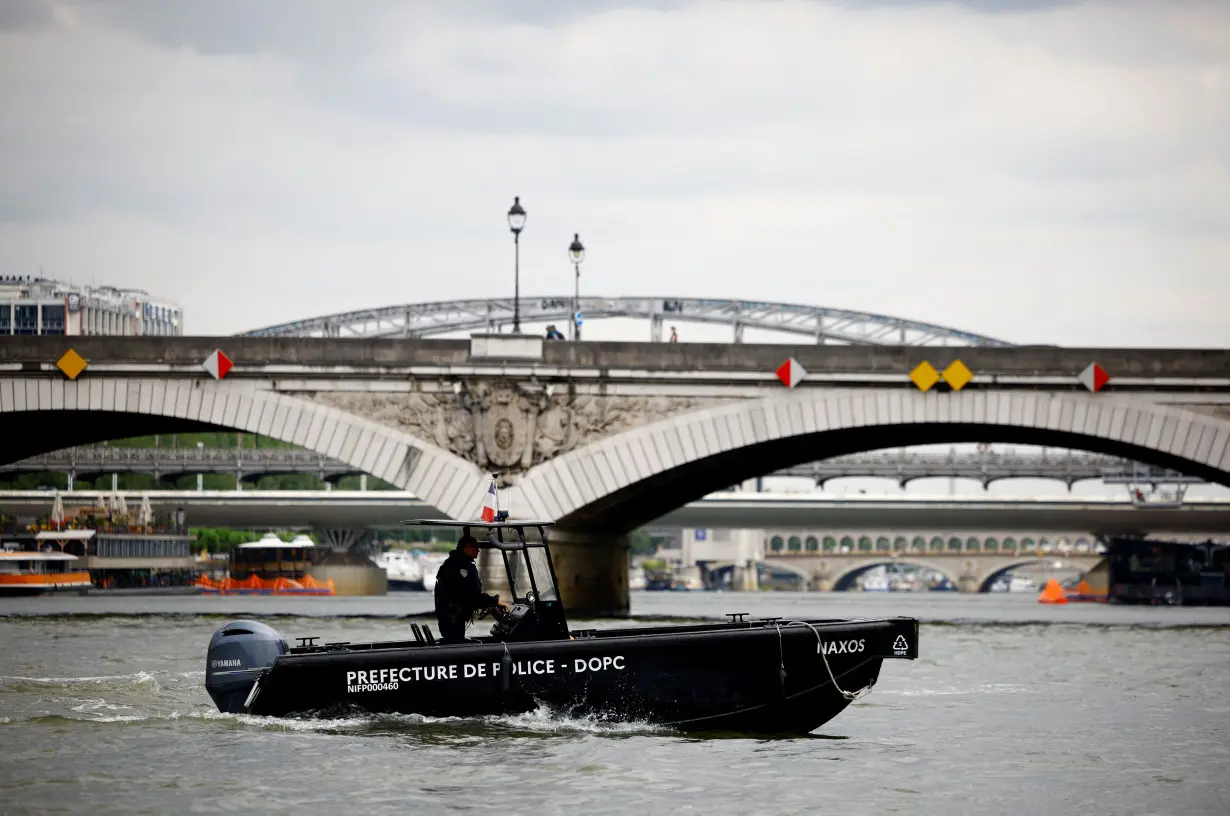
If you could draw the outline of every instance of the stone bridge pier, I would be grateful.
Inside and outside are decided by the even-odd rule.
[[[549,536],[550,546],[562,598],[571,617],[593,617],[627,616],[630,609],[628,574],[630,540],[627,535],[615,535],[589,530],[564,527],[552,530]]]
[[[590,530],[563,528],[548,528],[548,540],[561,597],[570,618],[577,619],[627,616],[630,609],[628,574],[630,543],[628,536],[604,534]],[[500,552],[493,550],[483,550],[480,556],[480,573],[486,593],[499,593],[502,600],[511,597]]]
[[[333,528],[313,526],[321,547],[326,547],[331,551],[313,565],[309,573],[318,581],[333,581],[338,595],[386,595],[388,586],[385,570],[377,567],[370,557],[375,540],[374,531],[367,529]]]

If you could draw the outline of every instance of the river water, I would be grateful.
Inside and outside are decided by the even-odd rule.
[[[357,641],[407,637],[404,615],[429,609],[427,594],[408,593],[379,598],[56,597],[0,600],[0,813],[376,813],[637,814],[691,812],[707,814],[798,813],[1018,814],[1095,812],[1121,814],[1224,814],[1230,812],[1230,609],[1038,605],[1032,596],[844,593],[637,593],[632,600],[635,621],[718,617],[729,611],[797,618],[908,615],[923,619],[919,661],[886,661],[875,690],[809,737],[788,739],[698,738],[637,724],[613,726],[545,714],[469,721],[386,716],[317,723],[216,714],[204,690],[204,651],[212,631],[234,616],[262,618],[286,635]]]

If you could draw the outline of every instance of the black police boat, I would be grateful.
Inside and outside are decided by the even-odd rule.
[[[290,648],[280,632],[250,619],[226,623],[210,639],[206,665],[206,689],[221,712],[272,716],[339,717],[360,711],[458,717],[524,713],[543,707],[566,714],[607,720],[643,722],[680,729],[775,734],[808,734],[874,686],[884,659],[915,659],[918,654],[918,622],[914,619],[817,620],[749,619],[740,613],[723,622],[631,628],[569,630],[547,542],[547,521],[461,522],[419,521],[426,525],[488,531],[479,547],[500,552],[513,601],[508,611],[499,613],[488,635],[453,644],[440,643],[427,625],[409,624],[413,640],[370,643],[317,643],[314,637],[298,638],[300,645]]]

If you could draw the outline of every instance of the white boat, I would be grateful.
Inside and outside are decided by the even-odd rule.
[[[888,576],[884,570],[880,569],[878,570],[873,570],[864,577],[861,584],[863,591],[870,592],[885,592],[890,591],[890,586]]]
[[[433,592],[436,582],[436,576],[439,569],[447,558],[447,554],[435,553],[423,553],[418,559],[421,571],[422,579],[422,588],[429,592]]]
[[[1013,575],[1008,583],[1007,592],[1024,592],[1035,593],[1039,591],[1039,587],[1035,581],[1026,577]]]
[[[394,549],[379,554],[374,560],[375,564],[386,571],[388,583],[388,589],[392,591],[403,591],[408,590],[415,591],[424,589],[424,573],[418,557],[409,551]]]
[[[1000,577],[994,582],[990,588],[990,592],[1010,592],[1025,593],[1023,592],[1035,593],[1039,591],[1037,583],[1031,579],[1014,575],[1006,577]]]
[[[0,597],[18,595],[30,595],[53,591],[86,589],[93,585],[88,571],[75,568],[75,563],[81,560],[77,556],[60,552],[2,551],[0,555]]]
[[[919,590],[919,583],[916,579],[898,574],[889,577],[889,590],[895,592],[914,592]]]

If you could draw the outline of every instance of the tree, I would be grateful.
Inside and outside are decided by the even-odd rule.
[[[640,555],[651,555],[655,553],[657,548],[649,532],[646,528],[639,528],[629,533],[630,547],[631,554],[635,556]]]

